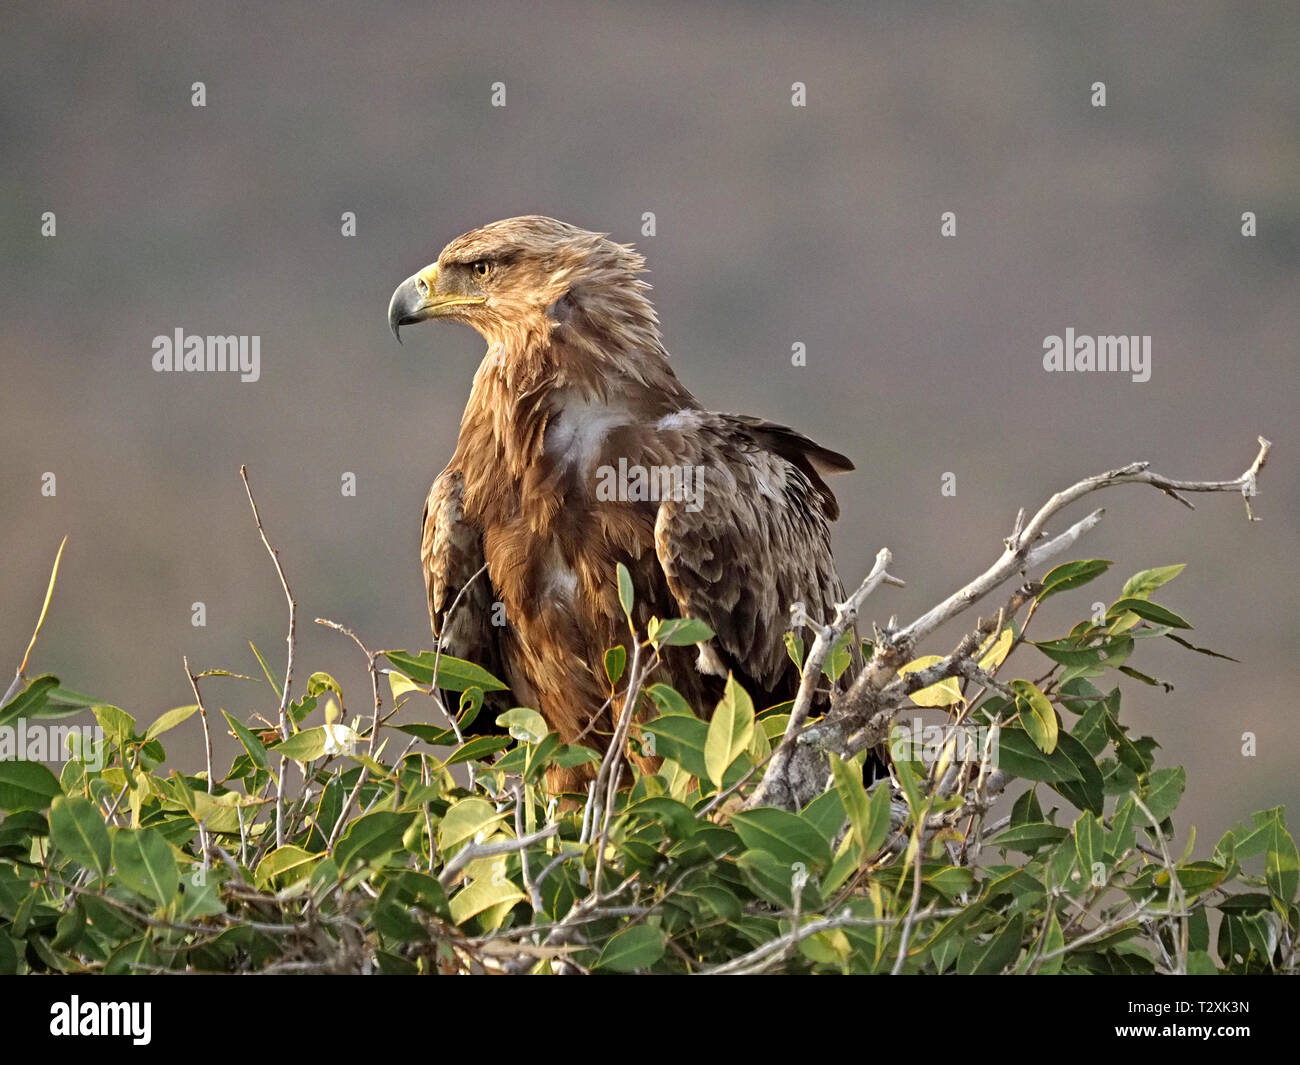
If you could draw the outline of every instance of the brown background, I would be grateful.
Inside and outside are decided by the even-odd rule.
[[[310,623],[322,614],[350,624],[375,647],[419,647],[428,640],[416,532],[424,491],[449,454],[481,342],[466,329],[424,326],[398,349],[384,325],[389,292],[458,232],[498,217],[538,210],[637,243],[649,256],[658,307],[681,375],[707,405],[788,421],[856,459],[859,471],[835,482],[845,508],[836,536],[841,572],[853,582],[885,544],[908,588],[881,590],[871,609],[907,620],[990,563],[1017,510],[1084,475],[1141,457],[1175,477],[1233,477],[1251,460],[1260,431],[1277,442],[1252,527],[1235,497],[1200,497],[1194,514],[1148,489],[1113,489],[1104,525],[1077,552],[1116,560],[1104,583],[1053,603],[1037,632],[1051,636],[1145,565],[1190,564],[1161,598],[1196,621],[1195,639],[1242,659],[1238,665],[1148,645],[1135,664],[1177,684],[1173,695],[1131,684],[1124,713],[1191,773],[1187,811],[1210,837],[1254,808],[1296,799],[1296,362],[1300,155],[1296,10],[1292,3],[934,6],[534,4],[463,5],[48,4],[4,11],[2,149],[0,528],[5,556],[0,654],[7,670],[21,658],[60,536],[71,539],[36,667],[148,719],[191,699],[180,662],[256,673],[250,638],[282,669],[284,606],[237,477],[246,462],[300,605],[299,682],[316,668],[337,673],[353,712],[369,702],[361,659],[349,642]],[[1044,374],[1041,340],[1065,330],[1153,335],[1153,379]],[[151,338],[174,331],[262,336],[262,381],[151,372]],[[214,679],[207,697],[239,714],[272,710],[266,687]],[[177,737],[174,760],[198,768],[198,742]],[[958,237],[939,238],[943,210],[958,213]],[[1259,237],[1240,236],[1242,211],[1258,212]],[[808,108],[790,107],[791,82],[808,84]],[[639,237],[641,212],[657,212],[658,236]],[[44,210],[57,212],[58,238],[38,235]],[[1258,734],[1259,757],[1241,758],[1242,732]],[[359,216],[355,239],[339,236],[340,213]],[[340,496],[342,472],[358,474],[358,498]],[[207,603],[208,627],[190,627],[192,602]],[[807,368],[789,365],[794,340],[808,344]],[[1095,80],[1107,82],[1108,107],[1089,106]],[[496,80],[507,83],[508,107],[488,106]],[[58,497],[41,498],[43,472],[58,474]],[[195,80],[207,83],[207,108],[189,104]],[[943,472],[957,474],[957,497],[940,497]]]

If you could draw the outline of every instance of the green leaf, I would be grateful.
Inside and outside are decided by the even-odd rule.
[[[1193,951],[1207,951],[1209,946],[1209,923],[1207,909],[1203,906],[1197,906],[1190,915],[1188,922],[1188,946]]]
[[[1049,571],[1042,580],[1042,588],[1036,599],[1040,602],[1052,595],[1084,585],[1105,572],[1111,564],[1110,560],[1092,559],[1062,564]]]
[[[824,662],[822,671],[832,684],[836,683],[852,660],[852,647],[855,637],[854,631],[850,630],[843,633],[829,652]]]
[[[1186,863],[1176,869],[1179,882],[1190,899],[1218,886],[1226,877],[1226,870],[1213,861],[1196,861]],[[1166,869],[1157,874],[1155,882],[1162,887],[1168,887],[1169,879]]]
[[[484,690],[476,686],[472,686],[461,692],[458,702],[457,722],[463,734],[468,730],[480,711],[484,700]]]
[[[514,739],[527,743],[539,743],[549,732],[545,719],[535,710],[529,708],[517,707],[504,712],[496,717],[496,724],[507,731]]]
[[[296,726],[300,724],[314,711],[318,701],[316,696],[304,696],[301,700],[289,702],[287,709],[287,715],[292,725]]]
[[[282,688],[273,675],[265,660],[253,643],[249,640],[249,645],[261,667],[268,682],[274,691],[277,701],[280,700],[282,693]]]
[[[870,795],[870,816],[867,833],[866,852],[871,855],[884,844],[891,830],[891,792],[886,782],[876,786]]]
[[[426,694],[426,689],[419,685],[403,674],[395,670],[385,670],[389,686],[395,705],[405,705],[402,696],[412,693]]]
[[[1000,734],[996,756],[997,766],[1016,777],[1047,783],[1081,809],[1101,814],[1103,801],[1103,779],[1096,763],[1078,740],[1066,733],[1059,734],[1056,749],[1051,755],[1045,755],[1022,729],[1004,728]]]
[[[1035,788],[1031,787],[1021,794],[1013,804],[1011,814],[1011,825],[1019,825],[1044,820],[1040,804],[1038,802]]]
[[[1157,825],[1170,816],[1176,808],[1186,787],[1186,773],[1182,767],[1172,767],[1153,771],[1141,797],[1144,804]],[[1146,824],[1146,817],[1139,807],[1138,812],[1142,823]]]
[[[438,657],[437,687],[444,690],[462,692],[472,687],[476,687],[486,691],[508,690],[508,686],[487,671],[472,663],[443,654]],[[435,652],[429,651],[413,656],[404,651],[384,651],[384,656],[400,671],[421,684],[430,685],[434,683],[434,669]]]
[[[996,764],[1014,776],[1029,780],[1054,783],[1081,779],[1078,771],[1070,760],[1054,755],[1046,755],[1023,729],[1005,727],[1000,731],[996,756]]]
[[[8,934],[0,932],[0,975],[15,975],[19,972],[17,951],[14,942]]]
[[[502,750],[510,745],[510,738],[498,736],[480,736],[469,740],[448,757],[444,765],[448,766],[473,760],[480,760],[485,759],[495,752]]]
[[[783,909],[788,909],[793,906],[795,877],[798,871],[792,864],[785,862],[763,850],[747,850],[736,859],[736,865],[749,887],[764,899]],[[802,907],[805,911],[816,910],[821,904],[820,891],[815,881],[809,880],[803,885],[800,895]]]
[[[1117,617],[1127,612],[1133,613],[1154,624],[1179,629],[1192,629],[1193,626],[1176,613],[1169,609],[1144,599],[1128,597],[1120,599],[1107,610],[1107,618]]]
[[[573,768],[581,765],[590,764],[599,765],[602,760],[601,755],[592,749],[581,745],[564,745],[559,750],[554,759],[554,764],[560,768]]]
[[[111,841],[103,818],[95,804],[83,798],[61,796],[54,799],[50,809],[50,838],[55,847],[83,867],[96,873],[101,880],[105,879],[110,863]]]
[[[1106,855],[1113,863],[1117,862],[1136,844],[1136,827],[1133,823],[1133,818],[1136,807],[1131,797],[1118,803],[1111,823],[1106,845]]]
[[[0,808],[11,811],[28,810],[44,810],[50,806],[51,800],[62,793],[59,781],[44,765],[36,762],[0,760]]]
[[[191,877],[182,879],[182,893],[174,900],[171,915],[176,921],[191,922],[207,916],[214,916],[226,913],[226,905],[220,895],[220,881],[214,876],[209,875],[201,878]]]
[[[693,618],[680,618],[663,621],[654,634],[653,641],[657,647],[670,646],[687,646],[713,638],[714,632],[705,622]]]
[[[438,827],[439,844],[444,850],[471,838],[505,818],[509,812],[498,812],[491,803],[482,798],[471,797],[460,800],[447,811]]]
[[[592,969],[626,973],[630,973],[650,968],[662,958],[666,949],[664,933],[648,923],[627,928],[617,933],[609,939]]]
[[[1121,592],[1122,598],[1131,598],[1148,599],[1151,593],[1176,577],[1182,572],[1186,564],[1176,564],[1143,570],[1135,574],[1126,581]]]
[[[295,881],[308,874],[312,866],[322,859],[323,855],[309,852],[290,843],[269,852],[257,866],[254,876],[254,882],[265,890],[276,878],[296,870],[297,874],[290,881]]]
[[[922,881],[932,886],[950,899],[962,893],[970,891],[974,885],[974,872],[968,868],[949,865],[928,865],[923,867]]]
[[[923,803],[919,784],[924,780],[925,768],[914,761],[894,759],[893,772],[906,800],[908,808],[914,819],[920,813]],[[895,736],[891,743],[891,749],[897,750],[897,731],[902,727],[895,723]]]
[[[1105,719],[1107,712],[1105,703],[1098,701],[1092,705],[1080,718],[1071,731],[1072,735],[1081,743],[1092,757],[1096,758],[1102,755],[1109,743],[1108,733]]]
[[[997,974],[1014,961],[1019,952],[1024,922],[1024,914],[1017,914],[997,932],[985,941],[969,940],[958,957],[957,972],[967,975],[976,974]]]
[[[134,718],[119,708],[106,704],[93,707],[92,711],[98,723],[112,743],[121,749],[133,740],[136,722]]]
[[[865,856],[874,850],[870,845],[872,830],[872,806],[862,782],[860,766],[855,762],[846,762],[831,752],[830,761],[834,786],[839,795],[853,833]]]
[[[397,730],[420,739],[433,746],[447,746],[456,743],[454,730],[447,728],[443,728],[425,723],[411,723],[394,726]]]
[[[1273,905],[1271,897],[1267,894],[1262,892],[1251,892],[1226,896],[1216,904],[1216,908],[1226,913],[1242,913],[1265,912],[1271,910]]]
[[[1242,964],[1256,951],[1261,939],[1256,928],[1252,928],[1252,922],[1260,919],[1255,915],[1245,915],[1225,914],[1220,924],[1217,945],[1218,954],[1225,964]]]
[[[41,716],[41,711],[48,704],[50,695],[58,688],[58,680],[54,675],[45,674],[33,679],[7,703],[0,710],[0,727],[19,718],[33,718]]]
[[[1085,876],[1091,878],[1094,865],[1100,861],[1104,866],[1106,838],[1105,831],[1098,816],[1084,811],[1074,823],[1075,844],[1080,868]]]
[[[1058,737],[1057,748],[1051,757],[1068,764],[1074,769],[1075,777],[1051,783],[1054,789],[1080,809],[1101,815],[1104,803],[1104,780],[1096,762],[1079,741],[1069,734],[1062,734]]]
[[[619,601],[630,627],[633,623],[631,615],[634,603],[634,591],[632,579],[629,570],[621,561],[616,567]]]
[[[1077,678],[1061,684],[1059,696],[1062,705],[1071,712],[1077,715],[1086,714],[1088,710],[1099,704],[1103,704],[1107,697],[1088,681],[1082,678]]]
[[[837,790],[833,786],[807,804],[799,811],[799,815],[820,833],[830,846],[838,836],[845,825],[847,816],[842,800]]]
[[[1062,950],[1065,944],[1063,931],[1055,910],[1050,915],[1050,921],[1047,929],[1042,952],[1044,955],[1053,954],[1057,951]],[[1064,962],[1064,956],[1059,954],[1041,963],[1036,971],[1041,975],[1053,975],[1059,972]]]
[[[1235,857],[1239,861],[1265,854],[1273,833],[1273,821],[1281,815],[1281,807],[1273,810],[1256,812],[1252,816],[1252,825],[1249,829],[1239,823],[1230,833],[1234,841]]]
[[[607,650],[604,657],[605,671],[611,687],[616,686],[625,669],[627,656],[626,649],[623,645],[618,645]]]
[[[645,690],[645,695],[648,696],[662,715],[683,715],[689,717],[695,717],[694,712],[683,696],[670,686],[660,683],[649,685]]]
[[[412,822],[412,814],[379,811],[361,816],[351,823],[338,841],[333,856],[340,870],[345,870],[354,860],[371,861],[386,856],[401,847],[403,834]]]
[[[257,737],[244,725],[223,709],[222,713],[237,738],[254,764],[259,768],[270,772],[269,760],[265,747]]]
[[[662,827],[671,839],[680,840],[688,839],[693,836],[700,825],[690,807],[667,796],[656,796],[637,803],[626,812],[632,817],[645,819]]]
[[[726,921],[740,921],[743,912],[740,901],[733,892],[735,890],[712,883],[702,883],[691,889],[689,894],[701,900],[713,915]]]
[[[453,922],[459,925],[490,908],[502,906],[510,906],[527,898],[523,891],[509,879],[486,874],[475,879],[450,900],[450,911]]]
[[[168,711],[161,715],[147,730],[144,736],[144,741],[148,742],[182,723],[199,710],[199,706],[195,704],[176,708]]]
[[[55,936],[49,945],[52,951],[72,951],[86,935],[86,910],[82,908],[81,900],[76,900],[68,911],[60,917],[55,928]]]
[[[748,747],[753,735],[755,717],[752,701],[741,685],[729,673],[723,697],[717,705],[708,727],[704,752],[705,764],[709,780],[720,788],[725,774],[735,759]]]
[[[1076,640],[1067,638],[1040,642],[1028,641],[1052,660],[1070,667],[1088,667],[1098,665],[1102,658],[1102,649],[1098,647],[1080,647]]]
[[[1068,836],[1068,829],[1058,826],[1041,822],[1023,824],[1008,828],[991,839],[988,844],[995,847],[1016,850],[1032,854],[1043,847],[1061,842]]]
[[[1275,817],[1272,823],[1272,831],[1266,854],[1266,880],[1273,895],[1287,905],[1294,901],[1300,881],[1300,856],[1295,842],[1282,823],[1280,817]]]
[[[787,654],[800,673],[802,673],[805,650],[803,639],[792,630],[786,630],[783,639]]]
[[[656,753],[681,765],[684,770],[699,779],[707,780],[709,776],[705,758],[705,747],[710,725],[696,718],[677,714],[669,714],[657,718],[642,727],[654,735]]]
[[[168,904],[179,890],[179,873],[171,849],[164,836],[153,828],[118,829],[113,837],[112,854],[118,880],[130,889],[147,896],[160,905]]]
[[[342,702],[343,696],[340,685],[330,674],[323,672],[313,672],[308,679],[306,693],[307,697],[315,697],[330,691],[338,696],[339,701]]]
[[[325,754],[328,738],[324,726],[316,726],[293,734],[286,740],[274,745],[270,750],[278,756],[288,758],[304,764],[320,758]]]
[[[814,871],[828,867],[832,858],[829,844],[823,835],[799,815],[774,807],[762,807],[756,809],[738,812],[732,816],[732,825],[748,849],[765,852],[790,867],[801,862]]]
[[[1011,680],[1010,687],[1015,693],[1022,726],[1044,754],[1051,755],[1057,746],[1059,728],[1055,711],[1047,697],[1032,682],[1025,680]]]

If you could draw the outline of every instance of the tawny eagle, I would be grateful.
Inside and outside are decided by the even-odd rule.
[[[844,595],[832,559],[829,530],[839,508],[822,475],[853,469],[852,462],[792,429],[754,417],[705,410],[671,369],[643,273],[646,260],[631,247],[548,217],[524,216],[491,223],[452,240],[434,262],[399,284],[388,307],[391,329],[438,317],[472,325],[488,344],[474,379],[453,457],[431,486],[423,516],[422,559],[433,631],[447,653],[476,662],[503,677],[518,704],[537,708],[562,741],[605,747],[621,705],[610,697],[604,652],[629,640],[616,582],[616,563],[627,566],[635,589],[634,621],[642,632],[651,616],[699,618],[717,635],[694,648],[669,648],[655,679],[672,685],[701,713],[711,712],[731,671],[760,708],[793,696],[799,676],[783,645],[792,603],[802,603],[812,619],[828,620]],[[551,776],[556,790],[578,790],[592,772],[590,767]],[[486,575],[466,586],[486,562]],[[450,620],[445,614],[464,589]]]

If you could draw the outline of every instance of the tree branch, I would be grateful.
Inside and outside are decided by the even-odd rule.
[[[1267,460],[1272,443],[1260,436],[1259,449],[1251,465],[1237,478],[1218,481],[1193,481],[1172,478],[1150,471],[1146,462],[1138,462],[1083,479],[1048,499],[1026,523],[1023,509],[1018,514],[1001,556],[984,572],[901,629],[891,624],[876,636],[873,656],[843,695],[833,699],[831,709],[820,723],[805,728],[823,663],[835,643],[852,622],[865,598],[880,582],[899,583],[885,571],[891,556],[886,548],[879,553],[870,575],[854,595],[836,607],[836,618],[827,626],[812,625],[817,635],[801,675],[800,687],[786,733],[747,807],[771,803],[794,809],[813,799],[825,786],[825,773],[820,771],[827,750],[847,755],[882,741],[906,695],[948,677],[963,676],[998,688],[1002,686],[972,660],[982,637],[999,631],[1005,622],[1037,593],[1027,586],[1016,594],[992,624],[983,620],[946,659],[897,683],[898,669],[914,658],[920,641],[1018,574],[1037,567],[1070,548],[1100,522],[1105,510],[1097,509],[1052,538],[1046,538],[1045,527],[1059,512],[1090,493],[1119,484],[1148,484],[1190,507],[1180,493],[1240,491],[1246,500],[1248,520],[1257,520],[1250,508],[1258,476]]]
[[[240,472],[261,539],[272,560],[280,580],[289,608],[289,619],[287,641],[287,664],[278,715],[278,725],[282,741],[289,738],[287,711],[292,680],[296,639],[296,605],[276,550],[270,543],[264,530],[248,477],[246,465],[241,465]],[[280,757],[278,766],[275,809],[276,815],[276,847],[284,846],[283,809],[283,788],[286,765],[285,757]]]

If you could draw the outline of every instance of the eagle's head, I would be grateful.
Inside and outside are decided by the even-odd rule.
[[[449,242],[436,261],[400,283],[389,304],[389,325],[400,342],[399,327],[433,318],[450,318],[471,325],[493,346],[515,349],[537,343],[547,344],[554,331],[567,326],[585,332],[609,330],[639,333],[641,341],[659,342],[654,311],[643,293],[649,286],[637,276],[644,268],[644,259],[630,247],[613,242],[604,234],[594,233],[548,217],[533,215],[501,220],[473,230]]]

